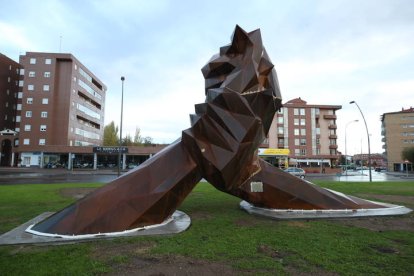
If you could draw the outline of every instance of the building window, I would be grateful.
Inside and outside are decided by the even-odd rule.
[[[306,144],[306,139],[305,138],[301,138],[300,141],[300,145],[305,146]]]
[[[294,135],[297,136],[299,135],[299,129],[294,129]]]
[[[30,64],[36,64],[36,58],[30,58]]]
[[[8,107],[9,105],[9,103],[7,101],[5,104],[5,107]]]
[[[50,58],[46,58],[45,60],[45,64],[49,64],[48,65],[52,63],[52,60]]]
[[[8,116],[7,117],[7,113],[4,118],[4,120],[7,120]]]
[[[20,69],[19,72],[21,76],[25,76],[24,75],[25,70],[24,69]]]
[[[27,102],[26,100],[27,104],[33,104],[33,98],[27,98]]]
[[[306,129],[300,129],[301,136],[306,136]]]
[[[315,131],[316,135],[320,135],[320,128],[316,128]]]
[[[336,155],[336,150],[335,149],[331,149],[330,151],[330,155]]]
[[[21,122],[21,116],[16,116],[16,122]]]
[[[300,115],[305,116],[305,110],[306,109],[302,108],[300,110]]]
[[[39,145],[45,145],[45,139],[39,139]]]
[[[42,111],[44,112],[41,112],[41,118],[47,118],[48,114],[46,111]]]
[[[302,118],[301,120],[300,118],[300,124],[301,126],[305,126],[306,124],[306,120]]]
[[[44,72],[44,77],[46,78],[50,78],[50,72]]]
[[[29,73],[29,77],[35,77],[35,71],[30,71]]]
[[[42,100],[42,104],[48,104],[48,98],[43,98]]]
[[[30,143],[30,139],[24,139],[23,142],[24,145],[29,145]]]
[[[295,155],[298,156],[300,155],[300,150],[299,149],[295,149]]]
[[[29,91],[33,91],[34,89],[34,85],[30,84],[29,86],[28,84],[28,89]]]
[[[22,104],[17,104],[16,110],[17,109],[18,110],[22,110]]]
[[[300,149],[300,154],[301,156],[305,156],[306,154],[306,149]]]
[[[29,117],[27,118],[32,117],[32,111],[26,111],[26,117]]]
[[[24,81],[23,80],[19,80],[18,86],[21,87],[25,86],[24,85]]]
[[[299,119],[298,118],[294,118],[294,124],[295,126],[299,125]]]
[[[284,120],[283,121],[283,117],[279,116],[281,117],[277,117],[278,121],[278,124],[283,124]]]
[[[43,85],[43,91],[49,91],[49,85]]]
[[[25,125],[24,128],[25,131],[31,131],[31,125]]]
[[[40,131],[45,132],[47,128],[47,126],[45,125],[40,125]]]
[[[298,108],[294,108],[294,115],[299,115],[299,109]]]
[[[284,128],[282,127],[278,127],[278,134],[284,134]]]
[[[295,146],[299,146],[299,142],[300,140],[299,139],[295,139]]]
[[[316,138],[316,145],[320,145],[320,138]]]

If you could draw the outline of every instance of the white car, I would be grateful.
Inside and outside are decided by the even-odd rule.
[[[284,170],[284,171],[291,174],[296,176],[302,179],[306,178],[305,177],[306,172],[303,169],[294,167],[290,167]]]

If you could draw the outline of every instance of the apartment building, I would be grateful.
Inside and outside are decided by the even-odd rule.
[[[16,62],[4,55],[0,53],[0,166],[4,166],[10,164],[11,162],[14,144],[17,140],[17,133],[15,130],[15,122],[16,116],[19,73],[20,65]]]
[[[337,150],[337,138],[336,111],[342,108],[340,105],[321,105],[309,104],[299,97],[291,100],[283,104],[283,108],[275,115],[265,147],[284,149],[289,149],[289,166],[314,167],[326,167],[336,165],[339,157]]]
[[[395,112],[384,113],[381,117],[382,125],[382,141],[384,142],[383,149],[384,149],[387,162],[387,169],[390,171],[405,171],[407,168],[407,164],[401,155],[404,148],[409,147],[414,147],[414,108],[410,106],[410,108]],[[412,166],[408,165],[408,170],[412,169]]]
[[[20,57],[20,79],[18,83],[19,91],[17,95],[17,109],[15,131],[19,132],[18,146],[16,150],[19,154],[19,162],[24,166],[38,166],[43,167],[43,163],[48,161],[44,154],[57,158],[57,154],[74,152],[74,146],[101,146],[103,140],[104,118],[104,111],[106,87],[96,76],[71,54],[53,53],[28,52]]]

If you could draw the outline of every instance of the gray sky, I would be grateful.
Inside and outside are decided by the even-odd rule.
[[[276,68],[284,102],[299,97],[311,104],[343,105],[338,114],[338,138],[339,150],[344,152],[345,127],[348,122],[359,118],[359,123],[349,124],[347,128],[347,153],[352,154],[367,150],[367,137],[362,118],[356,106],[348,103],[353,100],[358,103],[366,118],[371,139],[371,152],[382,152],[380,116],[384,113],[397,111],[414,105],[414,1],[384,0],[356,0],[338,1],[334,0],[272,1],[218,1],[102,0],[35,1],[23,0],[18,1],[0,0],[0,52],[17,61],[19,55],[28,51],[72,53],[107,85],[105,124],[114,121],[119,126],[120,112],[121,76],[125,76],[124,105],[124,132],[133,135],[136,127],[141,128],[142,135],[153,137],[156,143],[170,143],[181,135],[181,130],[190,127],[188,114],[193,112],[194,104],[204,102],[204,82],[200,69],[220,47],[230,42],[230,37],[237,23],[248,32],[260,27],[264,44]]]

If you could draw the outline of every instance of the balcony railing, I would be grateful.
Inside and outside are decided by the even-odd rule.
[[[326,114],[322,116],[324,117],[322,118],[327,119],[337,119],[337,116],[333,114]]]

